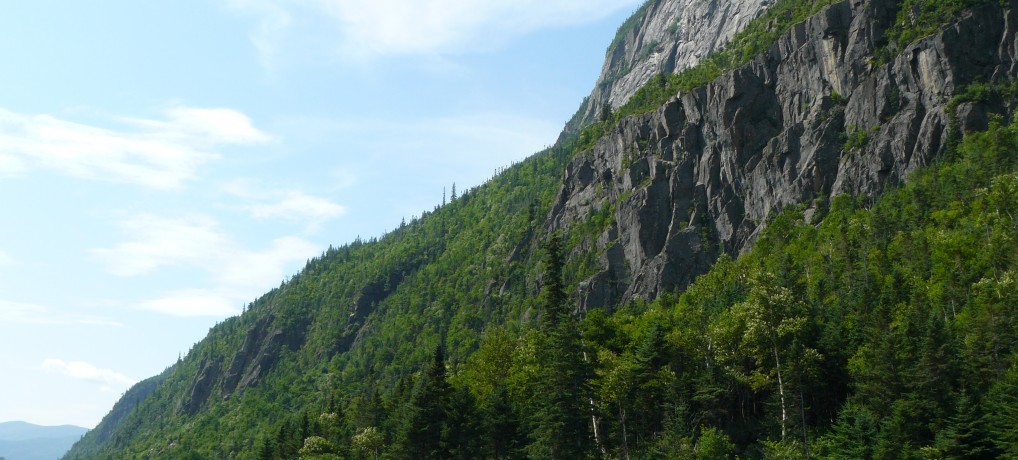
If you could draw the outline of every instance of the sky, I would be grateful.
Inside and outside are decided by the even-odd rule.
[[[94,427],[133,383],[163,371],[219,322],[289,277],[330,246],[378,236],[441,202],[444,189],[479,186],[496,171],[553,143],[564,124],[592,88],[615,30],[641,0],[101,0],[97,2],[35,0],[9,3],[0,17],[0,362],[0,421],[22,420],[37,424]]]

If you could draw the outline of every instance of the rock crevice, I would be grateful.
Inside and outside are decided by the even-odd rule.
[[[792,28],[762,55],[705,86],[680,94],[653,113],[624,119],[590,150],[579,153],[565,171],[564,184],[549,216],[551,230],[569,232],[573,224],[605,206],[615,205],[614,219],[601,234],[589,237],[600,256],[601,271],[580,285],[580,308],[604,307],[635,298],[652,298],[664,291],[682,289],[708,268],[722,252],[735,255],[749,247],[771,216],[789,206],[804,205],[809,211],[839,194],[875,195],[942,155],[948,142],[948,101],[968,83],[1015,79],[1018,48],[1014,43],[1015,8],[1002,9],[996,4],[977,8],[938,33],[914,43],[880,66],[875,54],[884,44],[883,34],[895,16],[895,2],[848,0],[830,5],[819,14]],[[958,119],[962,130],[984,129],[988,113],[1003,111],[991,103],[960,106]]]

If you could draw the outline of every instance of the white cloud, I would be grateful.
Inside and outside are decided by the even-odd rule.
[[[121,373],[108,369],[102,369],[86,362],[78,361],[73,361],[67,362],[60,359],[55,359],[51,358],[44,360],[41,366],[43,370],[54,372],[76,380],[80,380],[98,383],[109,386],[130,386],[137,381],[130,378]]]
[[[207,289],[188,289],[169,291],[157,298],[142,301],[137,305],[140,309],[178,316],[225,316],[237,313],[240,306],[276,285],[285,277],[292,264],[302,262],[320,253],[318,247],[300,238],[286,237],[274,240],[269,247],[262,250],[250,250],[239,246],[227,235],[220,230],[217,222],[206,216],[190,216],[174,219],[143,214],[120,223],[122,230],[128,234],[129,240],[114,247],[93,249],[92,253],[105,263],[109,272],[121,276],[137,276],[149,274],[163,267],[180,267],[205,271],[215,286]]]
[[[216,222],[207,216],[194,215],[172,220],[144,213],[120,223],[121,228],[131,239],[112,248],[93,249],[92,253],[107,263],[110,273],[121,276],[133,276],[147,274],[163,266],[199,265],[216,258],[228,243],[228,238],[218,230]]]
[[[25,115],[0,108],[0,149],[4,154],[0,159],[0,174],[14,175],[33,169],[44,169],[75,177],[141,185],[157,189],[175,189],[196,176],[200,166],[219,157],[214,150],[218,146],[268,142],[272,137],[253,127],[248,116],[230,109],[213,109],[174,107],[165,111],[166,120],[117,118],[134,129],[116,130],[60,119],[50,115]]]
[[[0,154],[0,177],[9,176],[15,176],[21,174],[27,169],[24,161],[17,156]]]
[[[73,325],[122,326],[120,323],[103,318],[90,315],[71,314],[56,312],[52,308],[38,305],[0,300],[0,323],[32,324],[45,325]]]
[[[637,5],[640,0],[303,0],[225,0],[233,8],[262,18],[252,40],[263,53],[267,49],[277,53],[280,40],[299,12],[311,18],[321,14],[328,19],[338,38],[337,48],[345,54],[362,56],[455,54],[486,49],[540,29],[567,26],[599,19],[623,8]]]
[[[319,223],[339,217],[345,214],[346,208],[327,199],[311,195],[298,190],[274,190],[255,186],[251,181],[239,180],[226,185],[226,191],[236,197],[257,203],[243,206],[253,218],[262,219],[278,218],[295,221],[302,221],[309,220],[313,223]]]
[[[320,220],[331,219],[342,215],[345,211],[344,207],[322,198],[307,195],[301,192],[287,192],[280,200],[274,203],[256,205],[249,207],[255,218],[275,218],[298,219],[304,217]]]

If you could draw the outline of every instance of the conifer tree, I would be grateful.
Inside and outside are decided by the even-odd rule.
[[[983,459],[998,458],[998,453],[992,442],[990,434],[986,426],[986,420],[978,403],[969,395],[964,393],[957,399],[957,407],[954,415],[948,419],[946,427],[938,436],[936,445],[947,459]]]
[[[442,431],[442,447],[448,459],[454,459],[469,460],[477,457],[482,448],[482,434],[483,430],[480,422],[475,399],[467,388],[452,388],[446,409],[445,422]]]
[[[987,397],[986,406],[989,429],[993,437],[993,441],[1001,453],[1000,458],[1018,460],[1018,364],[1009,369],[1005,374],[991,389]]]
[[[443,431],[447,420],[447,411],[451,390],[446,378],[444,355],[444,349],[441,345],[436,348],[432,362],[418,380],[405,409],[405,417],[394,444],[396,456],[416,460],[439,459],[449,458],[442,442]]]
[[[539,301],[541,309],[541,326],[547,333],[569,315],[562,271],[564,262],[562,254],[561,241],[559,234],[553,234],[545,244],[544,251],[544,266],[543,285]]]
[[[541,365],[541,391],[535,395],[537,406],[533,421],[532,442],[527,448],[531,457],[541,459],[583,458],[592,450],[589,401],[591,396],[590,379],[592,372],[588,363],[584,360],[582,345],[577,322],[567,305],[562,276],[561,240],[554,234],[546,245],[544,287],[541,294],[542,326],[548,337]]]
[[[485,448],[493,459],[513,459],[522,457],[523,436],[521,422],[509,397],[509,389],[503,384],[496,387],[489,396],[482,409],[483,421],[486,443]]]

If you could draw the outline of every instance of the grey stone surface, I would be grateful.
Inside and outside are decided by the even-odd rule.
[[[873,58],[884,32],[895,16],[893,1],[846,0],[832,5],[784,35],[763,55],[703,87],[678,95],[655,112],[625,119],[592,149],[578,154],[567,168],[562,189],[548,218],[551,229],[568,232],[572,225],[605,206],[615,204],[615,220],[589,243],[600,256],[601,272],[582,283],[580,290],[581,309],[601,307],[638,297],[651,298],[664,291],[684,288],[698,275],[706,271],[722,252],[734,255],[747,249],[773,214],[789,206],[804,204],[812,216],[816,205],[843,193],[875,196],[944,153],[948,135],[947,103],[960,88],[974,81],[994,81],[1018,76],[1014,2],[1005,10],[995,4],[980,7],[939,32],[912,45],[882,66]],[[961,104],[957,117],[963,131],[984,128],[991,113],[1004,111],[999,100],[983,104]],[[863,140],[857,148],[846,148],[846,139],[854,133]]]
[[[633,94],[651,78],[662,72],[678,72],[695,65],[705,56],[723,45],[768,7],[774,0],[652,0],[646,7],[645,12],[615,46],[608,48],[605,62],[582,118],[584,123],[595,120],[606,103],[614,109],[626,103]]]

